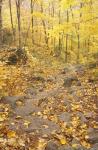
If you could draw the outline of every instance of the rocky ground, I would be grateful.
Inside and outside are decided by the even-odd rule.
[[[76,65],[76,66],[69,65],[63,69],[59,69],[57,73],[44,77],[40,75],[34,74],[36,75],[30,75],[28,80],[26,77],[27,82],[30,83],[30,87],[26,88],[24,94],[20,96],[10,95],[12,96],[1,96],[0,105],[0,150],[88,150],[86,149],[93,150],[98,150],[98,117],[97,115],[98,111],[97,106],[98,108],[98,83],[97,79],[93,78],[91,73],[93,69],[89,70],[83,66]]]

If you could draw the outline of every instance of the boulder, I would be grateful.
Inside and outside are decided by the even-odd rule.
[[[88,141],[93,144],[96,144],[98,141],[98,131],[94,131],[94,132],[89,133],[89,136]]]
[[[87,120],[83,113],[81,112],[76,112],[76,114],[80,119],[81,123],[83,124],[87,122]]]
[[[65,113],[62,113],[59,117],[60,120],[66,122],[67,123],[71,121],[71,114],[67,112],[63,112]]]
[[[70,87],[74,84],[75,85],[80,86],[81,84],[77,77],[76,76],[72,76],[67,78],[64,80],[64,87]]]
[[[71,71],[70,67],[66,66],[62,71],[61,73],[64,74],[71,72]]]
[[[66,99],[64,100],[64,104],[67,108],[69,111],[71,108],[71,102]]]
[[[18,61],[17,55],[16,54],[12,54],[12,55],[8,57],[8,61],[7,64],[10,65],[16,65]]]
[[[75,67],[75,71],[77,72],[81,71],[80,72],[85,70],[85,69],[84,65],[78,64],[80,65],[76,65]]]
[[[98,143],[94,144],[92,148],[89,150],[98,150]]]
[[[93,69],[96,68],[96,63],[90,63],[88,66],[89,69]]]
[[[45,150],[58,150],[58,146],[55,142],[51,141],[49,142],[48,142],[45,148]]]
[[[32,88],[28,88],[25,92],[26,94],[35,95],[37,94],[37,90],[36,89],[31,87]]]
[[[15,107],[16,103],[16,101],[20,100],[24,100],[24,96],[3,96],[5,97],[1,97],[1,102],[6,104],[10,104],[12,108]]]
[[[31,77],[31,81],[32,80],[34,81],[45,82],[45,78],[40,76],[35,76]]]
[[[71,146],[65,145],[64,146],[60,146],[58,150],[74,150]]]
[[[73,147],[72,145],[73,149],[74,150],[87,150],[80,144],[80,140],[79,142],[76,138],[73,138],[72,143]],[[74,149],[74,145],[76,145],[75,147]]]

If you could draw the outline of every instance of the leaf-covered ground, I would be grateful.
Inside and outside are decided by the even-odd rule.
[[[98,69],[88,69],[81,65],[67,65],[65,68],[63,64],[62,67],[44,66],[38,63],[33,66],[32,69],[29,65],[21,66],[9,66],[2,62],[0,62],[0,99],[0,150],[87,150],[85,149],[94,150],[98,150],[98,119],[97,115],[98,111],[97,109],[98,101],[98,84],[97,75],[95,78],[96,70]]]

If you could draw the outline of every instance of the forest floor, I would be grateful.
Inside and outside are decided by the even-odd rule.
[[[21,67],[17,66],[9,66],[4,63],[0,60],[0,93],[1,91],[0,100],[0,150],[88,150],[98,150],[98,88],[98,79],[93,78],[96,68],[88,69],[81,65],[72,65],[68,64],[65,68],[63,64],[61,67],[43,66],[37,67],[37,64],[35,64],[35,68],[32,69],[26,65]]]

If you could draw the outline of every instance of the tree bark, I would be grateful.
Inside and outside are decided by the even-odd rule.
[[[33,0],[31,0],[31,13],[32,19],[31,17],[32,21],[31,19],[32,23],[32,44],[34,44],[34,16],[33,18],[34,7],[35,1]]]
[[[2,37],[3,39],[2,30],[2,0],[0,0],[0,46],[2,43]]]
[[[21,26],[20,13],[20,0],[16,0],[16,6],[17,14],[18,28],[18,37],[19,35],[18,43],[19,49],[20,51],[22,47],[21,42]]]
[[[77,63],[79,63],[80,57],[80,35],[78,33],[78,46],[77,59]]]
[[[65,61],[67,64],[68,60],[68,34],[66,34],[66,46],[65,57]],[[67,24],[69,21],[69,13],[67,9]]]
[[[27,59],[27,55],[26,54],[25,49],[22,48],[21,34],[21,13],[20,15],[21,7],[21,1],[20,0],[16,0],[16,6],[17,14],[18,28],[18,45],[17,54],[18,58],[21,63],[26,63]]]
[[[42,19],[43,28],[44,28],[45,40],[45,41],[48,48],[48,39],[47,34],[46,25],[44,19]],[[43,10],[43,4],[41,4],[41,13],[45,12]]]
[[[62,47],[61,38],[61,33],[59,31],[59,55],[60,57]],[[59,7],[59,26],[61,23],[61,12]]]
[[[9,0],[9,4],[10,12],[10,19],[12,28],[14,43],[15,41],[15,32],[13,22],[12,9],[12,5],[11,0]]]

